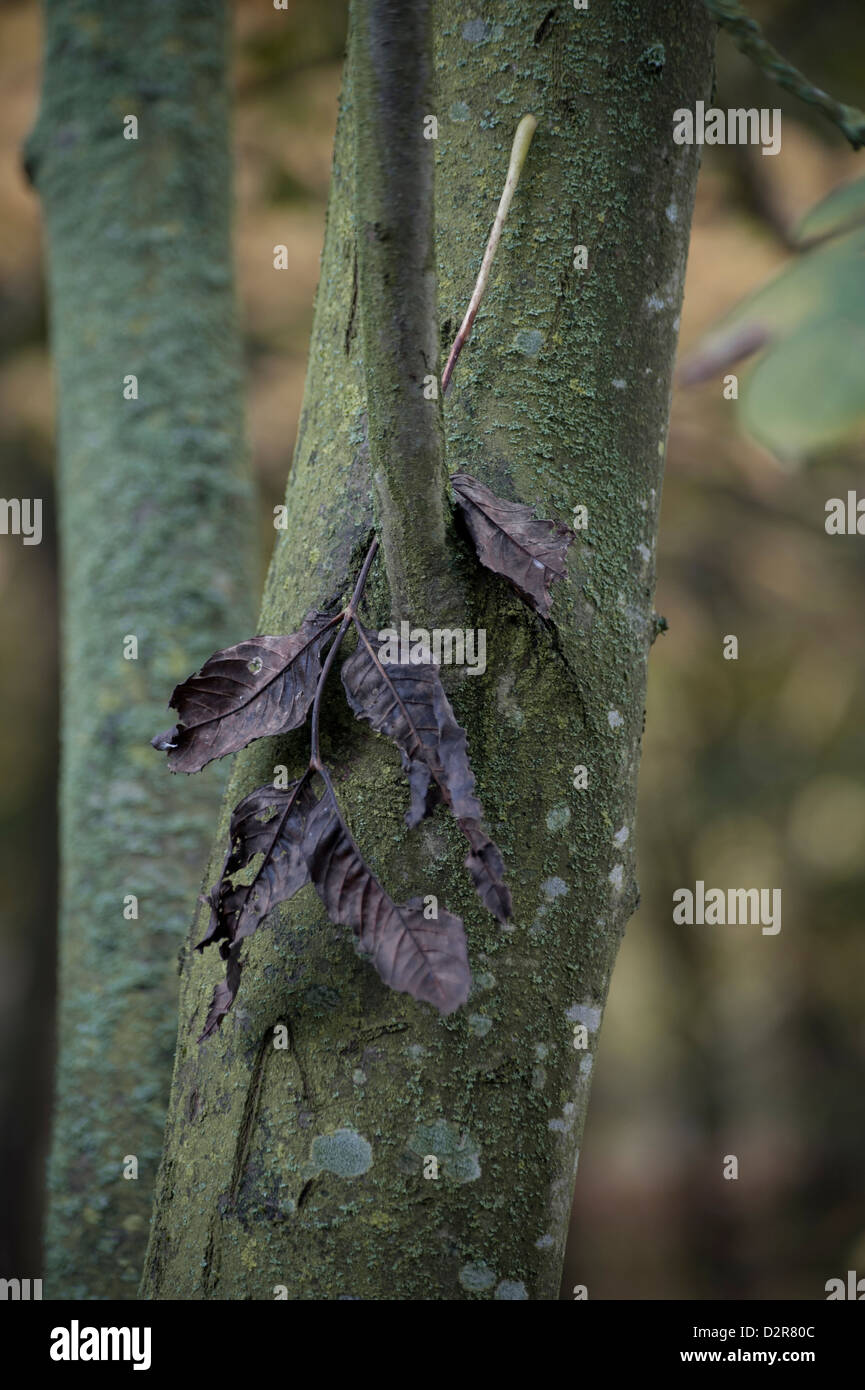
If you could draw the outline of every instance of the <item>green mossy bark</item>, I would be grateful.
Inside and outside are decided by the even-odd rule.
[[[455,554],[469,600],[464,625],[487,629],[488,669],[482,678],[447,672],[492,833],[503,849],[516,908],[511,929],[503,929],[479,906],[462,865],[465,847],[444,810],[412,834],[401,819],[409,799],[396,752],[345,715],[336,682],[325,710],[325,753],[355,837],[395,898],[431,893],[466,922],[475,988],[468,1006],[449,1019],[385,989],[344,931],[328,923],[307,887],[251,941],[239,999],[217,1038],[195,1044],[221,963],[186,950],[179,1041],[163,1164],[142,1293],[159,1298],[555,1299],[595,1047],[615,952],[637,896],[634,868],[636,782],[653,614],[654,556],[671,377],[697,168],[697,150],[672,145],[672,112],[710,94],[711,28],[700,0],[616,0],[582,14],[565,5],[488,3],[480,21],[451,0],[434,5],[437,83],[436,216],[441,343],[449,344],[471,293],[520,116],[532,110],[540,122],[472,340],[459,362],[444,412],[449,468],[464,467],[503,495],[537,504],[539,515],[569,520],[577,503],[589,507],[589,527],[572,551],[569,581],[556,587],[552,623],[544,626],[498,579],[480,570],[465,543]],[[274,550],[261,626],[287,632],[322,597],[347,592],[374,519],[365,441],[363,378],[353,300],[352,91],[344,92],[301,435],[288,487],[289,527]],[[257,745],[238,757],[210,868],[217,875],[231,802],[287,765],[295,773],[305,761],[303,736]],[[369,588],[370,618],[384,625],[391,605],[379,559]],[[589,269],[573,269],[574,245],[589,247]],[[574,1025],[586,1024],[589,1048],[574,1049]],[[575,765],[588,767],[588,790],[573,787]],[[423,1176],[428,1157],[437,1158],[439,1178]]]
[[[176,956],[196,893],[224,780],[208,773],[200,780],[172,779],[147,740],[172,720],[165,707],[173,684],[250,624],[252,495],[245,467],[240,369],[230,244],[230,160],[226,80],[227,38],[223,5],[207,0],[141,6],[136,0],[47,0],[44,91],[26,160],[43,202],[47,230],[53,348],[58,396],[59,504],[62,556],[63,676],[58,1064],[45,1262],[45,1296],[56,1299],[134,1297],[143,1258],[169,1084],[176,1017]],[[139,399],[123,399],[123,378],[138,376]],[[126,115],[138,116],[138,140],[122,137]],[[126,895],[138,897],[138,920],[123,918]],[[122,1176],[127,1155],[138,1159],[138,1180]],[[138,660],[124,659],[125,637],[138,639]]]

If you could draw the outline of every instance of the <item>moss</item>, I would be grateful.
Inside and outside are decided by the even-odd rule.
[[[251,941],[238,1004],[217,1038],[199,1049],[192,1040],[219,967],[190,956],[182,976],[181,1027],[163,1173],[143,1291],[151,1297],[184,1298],[197,1288],[197,1260],[210,1241],[221,1257],[208,1297],[268,1297],[272,1284],[287,1283],[290,1298],[451,1299],[457,1297],[555,1297],[588,1094],[568,1009],[602,1009],[619,939],[636,899],[634,834],[619,848],[611,836],[634,820],[653,579],[636,546],[654,548],[661,480],[657,441],[665,425],[696,163],[695,150],[672,148],[669,111],[708,94],[711,26],[690,0],[654,0],[639,10],[619,0],[579,18],[560,7],[542,44],[532,42],[550,7],[492,1],[476,38],[464,39],[465,11],[449,0],[437,7],[436,252],[441,336],[447,340],[463,316],[498,198],[516,119],[530,109],[540,122],[472,339],[460,360],[444,412],[448,470],[463,466],[503,494],[533,502],[541,515],[569,518],[576,502],[589,506],[590,526],[556,595],[549,625],[530,614],[500,580],[479,570],[456,530],[447,538],[466,597],[466,624],[487,629],[487,672],[483,678],[448,677],[491,831],[502,847],[516,910],[507,932],[481,908],[464,869],[465,842],[442,808],[420,834],[405,830],[407,791],[395,752],[329,705],[329,753],[348,820],[384,884],[397,895],[430,892],[465,920],[476,987],[491,993],[448,1019],[387,990],[306,888]],[[362,428],[364,386],[356,350],[346,353],[353,255],[350,83],[344,91],[320,289],[300,438],[287,491],[289,522],[274,554],[260,621],[272,630],[289,630],[324,592],[345,591],[371,523],[371,481]],[[376,1160],[351,1186],[324,1171],[306,1187],[311,1138],[342,1128],[367,1136]],[[265,780],[274,762],[302,759],[302,741],[285,740],[239,755],[220,827],[224,835],[230,802]],[[189,1128],[189,1095],[226,1091],[230,1104]],[[378,621],[391,611],[384,566],[375,563],[368,608]],[[261,1051],[261,1041],[279,1017],[291,1019],[291,1052]],[[252,1290],[238,1253],[255,1238],[261,1293]],[[656,40],[667,50],[662,74],[650,74],[638,58]],[[515,349],[517,331],[542,335],[536,356]],[[642,306],[660,286],[669,307],[651,316]],[[573,245],[589,246],[589,271],[572,269]],[[423,1157],[440,1157],[440,1180],[423,1178]],[[297,1203],[292,1220],[277,1219],[283,1190]],[[576,762],[589,767],[589,790],[571,785]],[[441,119],[459,101],[470,107],[468,120]],[[465,1269],[484,1271],[481,1289],[460,1282]],[[674,226],[664,214],[673,196],[682,213]],[[316,567],[304,561],[313,545],[323,557]],[[621,863],[621,893],[608,879]],[[530,932],[543,906],[542,933]]]
[[[171,684],[248,625],[252,525],[250,492],[244,466],[238,338],[234,320],[229,233],[230,187],[223,8],[182,0],[168,8],[90,0],[47,3],[45,77],[41,112],[27,151],[45,211],[58,417],[64,698],[60,803],[62,864],[56,1100],[46,1239],[46,1298],[133,1297],[142,1261],[168,1090],[176,1019],[175,948],[187,926],[225,777],[216,769],[194,781],[171,779],[147,742],[164,723]],[[122,139],[123,114],[139,113],[139,141]],[[140,400],[123,400],[123,376],[138,375]],[[139,920],[123,919],[123,897],[139,897]],[[138,1157],[138,1180],[121,1178],[125,1154]],[[138,636],[138,660],[122,659],[125,635]]]

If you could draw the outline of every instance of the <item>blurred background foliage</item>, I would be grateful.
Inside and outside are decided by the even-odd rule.
[[[800,252],[767,283],[749,295],[708,334],[682,375],[689,380],[708,379],[757,349],[759,360],[747,369],[741,399],[742,420],[751,433],[781,459],[795,464],[808,460],[843,441],[865,443],[865,226],[865,179],[856,179],[835,189],[802,219],[792,237]],[[815,392],[815,363],[819,363],[819,390]]]
[[[586,1283],[590,1298],[823,1298],[825,1280],[865,1266],[865,942],[861,923],[865,869],[864,540],[824,533],[825,502],[858,487],[863,476],[865,282],[862,226],[806,253],[812,259],[851,239],[845,262],[799,293],[797,227],[825,196],[865,174],[863,163],[819,116],[775,88],[720,35],[716,105],[781,107],[784,143],[775,159],[749,148],[707,148],[700,180],[681,329],[680,358],[688,360],[744,298],[780,272],[776,286],[744,311],[771,315],[789,336],[741,371],[741,401],[724,400],[721,373],[673,395],[655,603],[670,625],[652,651],[638,827],[643,902],[625,935],[605,1019],[580,1170],[563,1294]],[[56,836],[54,807],[57,766],[56,553],[53,530],[53,410],[37,202],[22,173],[19,153],[38,101],[40,20],[35,0],[0,5],[0,495],[45,498],[45,538],[38,548],[0,539],[0,1191],[0,1275],[38,1276],[39,1200],[50,1097]],[[262,567],[273,541],[272,508],[282,497],[298,419],[322,236],[346,19],[344,0],[297,1],[281,12],[260,0],[236,0],[236,251],[245,341],[249,433],[261,504]],[[859,0],[769,0],[751,7],[778,48],[839,99],[865,104],[865,24]],[[783,930],[771,938],[753,927],[675,927],[671,892],[698,879],[712,885],[782,887]],[[274,279],[270,259],[276,242],[288,246],[289,271]],[[739,661],[721,657],[726,635],[739,637]],[[728,1153],[739,1157],[739,1181],[721,1176]],[[831,230],[815,216],[802,228],[807,239]]]

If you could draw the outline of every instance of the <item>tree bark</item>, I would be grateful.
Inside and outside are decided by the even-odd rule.
[[[400,0],[356,0],[351,54],[354,108],[355,165],[365,172],[356,187],[356,238],[358,303],[368,409],[369,465],[376,489],[376,513],[395,622],[423,612],[428,626],[459,618],[460,601],[452,567],[453,548],[446,539],[446,469],[440,394],[437,390],[438,325],[435,264],[434,141],[423,137],[425,116],[433,110],[433,41],[431,0],[418,0],[408,9]]]
[[[408,796],[395,752],[347,716],[335,689],[325,707],[326,755],[354,836],[395,899],[430,893],[465,920],[475,986],[468,1007],[448,1019],[387,990],[306,888],[251,941],[238,1002],[216,1038],[195,1044],[220,965],[185,951],[179,1039],[163,1162],[142,1292],[153,1298],[555,1299],[595,1050],[613,959],[636,898],[634,817],[648,650],[654,635],[654,558],[671,378],[697,169],[697,149],[672,144],[672,112],[710,94],[712,31],[700,0],[625,0],[579,12],[566,5],[489,3],[478,20],[450,0],[433,5],[437,91],[436,221],[440,350],[449,346],[472,291],[520,116],[532,110],[539,123],[472,339],[460,359],[444,409],[448,469],[465,468],[503,496],[536,504],[538,516],[570,521],[578,504],[589,512],[545,625],[449,531],[466,598],[465,625],[487,630],[488,666],[483,677],[447,672],[491,831],[503,851],[516,911],[505,930],[479,906],[463,868],[464,846],[444,811],[410,834],[401,820]],[[354,107],[350,61],[337,134],[332,191],[303,416],[288,492],[289,526],[274,551],[259,630],[291,632],[309,606],[349,589],[374,521],[365,431],[364,373],[356,322],[354,186],[373,174],[352,164]],[[285,764],[295,776],[307,759],[303,734],[255,745],[237,758],[209,873],[218,875],[230,805]],[[368,589],[372,618],[386,626],[392,599],[379,556]],[[574,268],[576,245],[588,247],[588,269]],[[574,767],[587,768],[587,789],[575,788]]]
[[[219,0],[178,0],[150,7],[131,0],[47,0],[43,104],[25,158],[43,201],[48,237],[52,340],[57,385],[63,622],[59,1012],[56,1099],[46,1240],[45,1296],[71,1299],[134,1296],[143,1255],[168,1089],[176,1014],[176,955],[200,881],[200,867],[224,783],[217,777],[171,780],[147,740],[170,721],[165,708],[172,685],[246,623],[253,564],[251,497],[244,459],[238,335],[235,326],[229,223],[230,193],[225,12]],[[123,138],[129,115],[138,117],[137,139]]]

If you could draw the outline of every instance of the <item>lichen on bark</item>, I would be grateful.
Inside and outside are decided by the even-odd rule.
[[[64,1299],[134,1297],[143,1258],[170,1076],[176,1013],[176,956],[200,882],[201,867],[224,780],[218,772],[197,782],[169,778],[147,741],[162,724],[172,684],[247,625],[252,578],[252,510],[243,439],[238,335],[235,321],[229,216],[231,192],[227,95],[227,36],[223,4],[193,0],[143,6],[131,0],[46,0],[45,73],[40,113],[25,155],[44,208],[58,417],[58,491],[62,569],[62,659],[61,874],[58,1054],[45,1252],[45,1297]],[[137,140],[123,137],[128,115],[138,118]],[[125,378],[138,377],[137,399]]]
[[[442,812],[410,835],[402,820],[407,794],[395,753],[359,731],[334,698],[327,707],[328,757],[353,834],[394,897],[431,893],[466,922],[475,985],[468,1007],[448,1019],[386,990],[306,888],[251,943],[240,998],[217,1039],[194,1043],[218,968],[186,951],[173,1093],[143,1293],[154,1298],[274,1298],[375,1299],[556,1298],[595,1045],[617,946],[636,899],[634,824],[665,432],[697,164],[696,149],[672,145],[672,111],[709,95],[711,30],[700,0],[617,0],[586,12],[493,0],[479,20],[448,0],[434,6],[437,97],[436,243],[441,346],[448,347],[472,290],[520,115],[532,110],[539,124],[472,339],[460,360],[444,412],[448,469],[464,468],[502,495],[537,505],[538,515],[568,522],[579,503],[590,515],[545,625],[496,577],[482,572],[464,539],[450,542],[466,596],[465,626],[486,628],[488,665],[483,679],[449,671],[451,700],[467,732],[478,789],[514,891],[515,919],[505,930],[484,912],[465,877],[459,833]],[[262,630],[290,631],[323,595],[346,592],[375,518],[366,447],[364,381],[353,307],[354,240],[352,147],[353,91],[343,90],[325,247],[300,435],[287,492],[289,526],[275,548],[261,616]],[[293,775],[304,763],[302,737],[249,748],[237,758],[210,869],[217,872],[230,805],[285,763]],[[391,599],[379,565],[369,586],[371,623],[387,624]],[[574,247],[588,247],[588,270],[574,268]],[[588,789],[574,787],[574,766],[588,767]],[[573,1047],[578,1025],[586,1025],[589,1048]]]

